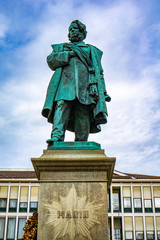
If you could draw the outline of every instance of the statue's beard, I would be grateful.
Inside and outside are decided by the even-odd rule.
[[[71,42],[78,42],[83,40],[84,38],[83,34],[73,35],[70,34],[69,39]]]
[[[73,42],[78,42],[79,40],[79,36],[70,36],[70,41]]]

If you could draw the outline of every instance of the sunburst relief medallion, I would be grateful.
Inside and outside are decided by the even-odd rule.
[[[92,240],[90,233],[90,229],[96,224],[100,224],[100,222],[97,215],[98,215],[97,210],[101,208],[104,204],[96,204],[93,202],[88,202],[86,196],[79,197],[77,194],[74,184],[73,184],[67,196],[65,197],[60,196],[60,202],[54,201],[53,200],[51,204],[45,204],[45,208],[48,210],[47,219],[47,224],[51,224],[52,225],[54,229],[54,233],[53,240],[63,239],[66,235],[68,235],[70,240],[74,240],[76,236],[76,235],[80,235],[88,239],[88,240]]]

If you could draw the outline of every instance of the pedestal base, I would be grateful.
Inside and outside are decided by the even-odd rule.
[[[68,149],[66,150],[44,150],[43,155],[39,158],[32,158],[32,162],[38,178],[40,182],[39,203],[38,240],[56,240],[60,239],[67,240],[104,240],[108,239],[107,228],[108,230],[107,194],[107,189],[111,182],[113,170],[114,168],[115,158],[109,158],[104,154],[104,150],[94,149],[90,149],[74,150]]]

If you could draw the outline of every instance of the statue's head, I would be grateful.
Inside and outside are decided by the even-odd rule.
[[[85,39],[87,34],[86,27],[85,25],[78,20],[73,20],[75,21],[72,21],[69,27],[69,30],[68,37],[71,42],[77,42],[81,41]]]

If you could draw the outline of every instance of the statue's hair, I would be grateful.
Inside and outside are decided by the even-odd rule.
[[[78,20],[73,20],[70,25],[73,23],[76,23],[79,29],[83,36],[84,37],[80,40],[84,40],[86,37],[87,33],[85,24],[84,24]],[[68,34],[68,38],[70,39],[70,34]]]

